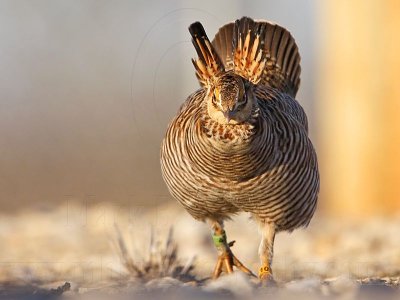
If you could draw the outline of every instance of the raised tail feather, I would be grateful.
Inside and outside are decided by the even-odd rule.
[[[297,46],[289,31],[278,25],[265,21],[255,21],[247,17],[243,17],[234,23],[230,23],[220,28],[212,42],[224,66],[226,71],[231,70],[253,82],[258,84],[270,86],[295,97],[299,87],[300,81],[300,57]]]
[[[214,47],[209,40],[203,27],[199,21],[194,23],[189,26],[189,31],[192,37],[192,42],[196,50],[199,59],[192,59],[193,64],[196,70],[196,75],[199,81],[202,86],[210,86],[216,79],[220,74],[224,72],[224,67],[223,63]]]

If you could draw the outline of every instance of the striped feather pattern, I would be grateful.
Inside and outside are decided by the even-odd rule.
[[[198,21],[194,23],[189,26],[189,31],[192,36],[192,42],[195,48],[199,58],[197,59],[192,59],[192,62],[196,70],[196,75],[199,81],[201,86],[209,86],[215,83],[218,76],[224,71],[224,67],[222,62],[218,54],[209,40],[203,27]]]
[[[251,58],[251,52],[247,49],[244,56],[243,50],[246,40],[249,40],[248,44],[254,46],[254,41],[258,36],[259,40],[258,48],[264,50],[262,55],[257,63],[263,70],[259,84],[273,87],[294,97],[296,96],[300,83],[300,57],[297,46],[294,39],[288,30],[274,23],[262,20],[253,20],[247,17],[243,17],[234,23],[229,23],[220,28],[212,42],[224,65],[226,71],[232,70],[236,68],[246,79],[251,76],[249,65],[259,57],[256,55]],[[235,57],[239,58],[235,64]],[[263,64],[265,58],[265,68]],[[251,78],[251,81],[256,81]]]
[[[257,98],[257,105],[248,121],[238,125],[219,124],[208,117],[206,105],[206,89],[202,88],[189,97],[169,126],[161,150],[161,165],[163,177],[171,193],[195,219],[204,220],[208,218],[225,219],[240,211],[250,212],[259,220],[276,224],[276,231],[289,230],[308,224],[315,210],[319,188],[319,178],[316,154],[307,133],[307,118],[299,103],[289,95],[269,86],[260,85],[255,88],[254,93]]]

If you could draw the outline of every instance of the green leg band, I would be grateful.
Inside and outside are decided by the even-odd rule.
[[[213,234],[212,236],[214,244],[217,248],[219,248],[223,245],[226,244],[227,239],[225,231],[220,235],[217,235]]]

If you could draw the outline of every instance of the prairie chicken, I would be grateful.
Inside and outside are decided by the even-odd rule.
[[[195,219],[209,222],[213,230],[213,240],[220,254],[212,277],[217,278],[223,271],[231,273],[234,265],[246,273],[253,274],[235,257],[230,248],[233,243],[228,243],[223,225],[224,220],[241,211],[249,212],[259,224],[262,237],[259,249],[261,264],[259,274],[260,280],[273,280],[271,267],[275,233],[308,225],[315,211],[319,189],[319,176],[316,153],[308,136],[307,116],[295,98],[300,82],[300,58],[296,43],[289,32],[278,25],[265,21],[257,21],[244,17],[220,28],[213,41],[209,41],[202,25],[198,22],[191,25],[189,29],[198,58],[192,59],[201,88],[189,96],[169,126],[161,146],[161,165],[163,177],[171,193]]]

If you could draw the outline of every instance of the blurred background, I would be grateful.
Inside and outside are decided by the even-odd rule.
[[[41,245],[48,248],[49,237],[56,238],[59,230],[52,228],[51,234],[38,236],[34,225],[49,229],[61,219],[63,225],[76,223],[83,240],[87,237],[80,225],[87,225],[91,217],[98,223],[105,218],[104,210],[98,210],[94,216],[86,216],[87,207],[112,207],[121,214],[133,207],[136,213],[168,204],[171,199],[161,177],[159,163],[159,147],[168,123],[187,96],[198,88],[191,60],[195,55],[187,28],[193,21],[201,21],[211,39],[220,26],[244,15],[273,21],[287,28],[296,39],[302,59],[301,85],[297,98],[308,114],[312,139],[317,150],[321,172],[321,193],[316,224],[326,216],[335,220],[351,219],[368,221],[380,217],[398,216],[400,209],[400,86],[400,41],[398,34],[400,27],[400,3],[396,0],[355,0],[249,1],[239,0],[209,1],[177,0],[129,1],[1,0],[0,5],[0,206],[2,217],[2,238],[8,233],[15,232],[7,241],[17,248],[22,245],[15,239],[35,240],[23,246]],[[10,249],[2,254],[1,261],[19,261],[28,256],[39,260],[43,258],[39,249],[19,257]],[[35,211],[51,212],[59,206],[64,207],[61,213],[38,218],[32,218]],[[61,256],[81,261],[82,256]],[[61,259],[52,252],[46,258]],[[15,221],[22,214],[31,216]],[[172,202],[171,206],[180,209],[177,203]]]
[[[304,106],[311,124],[311,137],[318,151],[322,178],[320,211],[345,215],[384,214],[398,212],[400,208],[400,123],[397,118],[400,111],[400,89],[397,83],[400,67],[398,30],[400,13],[397,1],[308,1],[205,1],[116,1],[0,1],[0,8],[0,200],[1,208],[5,210],[31,206],[49,206],[72,200],[98,202],[134,203],[146,206],[168,201],[170,197],[162,181],[159,165],[159,146],[168,123],[187,96],[198,88],[190,59],[195,55],[187,29],[189,23],[199,20],[203,23],[210,37],[225,23],[244,15],[272,20],[289,29],[296,39],[302,58],[302,84],[297,98]]]

